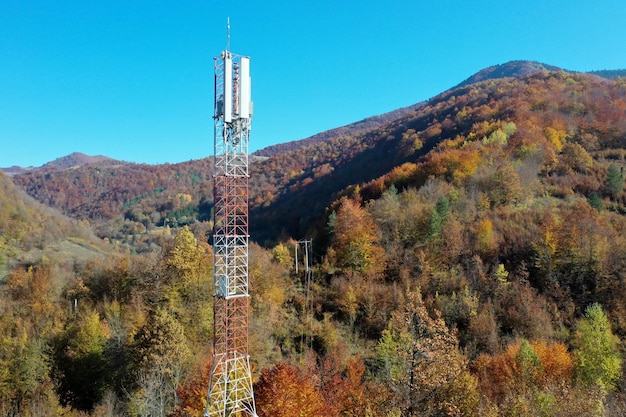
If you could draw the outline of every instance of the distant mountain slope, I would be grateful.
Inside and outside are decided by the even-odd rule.
[[[313,145],[325,141],[347,135],[352,136],[368,132],[413,112],[418,108],[424,105],[424,101],[416,104],[379,115],[366,118],[360,121],[316,134],[308,138],[278,144],[267,147],[257,151],[252,155],[269,157],[284,152],[288,152],[300,147]]]
[[[425,104],[425,102],[421,102],[414,105],[406,107],[380,115],[367,118],[358,122],[319,133],[308,138],[273,145],[254,152],[254,156],[273,156],[279,153],[291,151],[299,147],[311,145],[346,135],[359,135],[375,129],[413,112]],[[515,78],[528,75],[542,71],[562,71],[571,72],[555,66],[534,61],[520,60],[516,60],[486,68],[474,74],[453,88],[457,88],[487,80],[509,77]],[[619,76],[626,76],[626,70],[603,70],[601,71],[590,71],[589,74],[597,75],[604,78],[613,79]]]
[[[491,79],[496,79],[508,77],[520,77],[542,71],[561,71],[562,69],[558,67],[533,61],[515,60],[503,64],[491,66],[480,71],[474,74],[453,88],[456,88]]]
[[[338,198],[358,191],[365,200],[375,198],[393,183],[397,187],[421,185],[426,178],[446,172],[453,180],[452,166],[472,160],[463,147],[486,140],[509,121],[517,125],[515,152],[532,155],[541,164],[546,160],[558,161],[561,150],[551,150],[545,142],[552,136],[580,145],[587,153],[607,152],[626,146],[626,111],[624,83],[606,80],[594,75],[561,71],[549,72],[543,68],[557,68],[518,62],[503,66],[509,70],[490,70],[482,74],[501,75],[533,68],[529,75],[490,79],[451,89],[429,100],[387,115],[380,120],[372,117],[369,125],[357,123],[282,146],[271,147],[251,158],[250,183],[250,227],[252,238],[262,243],[283,236],[303,237],[322,221],[325,211]],[[88,165],[69,170],[57,168],[13,176],[14,181],[38,200],[55,207],[76,219],[87,219],[97,227],[115,222],[116,234],[122,240],[156,226],[189,224],[199,219],[209,221],[212,202],[212,159],[157,166],[121,163],[111,166]],[[457,149],[456,160],[437,160],[442,145]],[[573,192],[593,189],[571,178]],[[586,179],[597,184],[604,172],[598,171],[594,180]],[[99,236],[112,236],[110,230],[102,230]],[[545,181],[555,181],[555,174]]]
[[[15,165],[10,167],[0,168],[0,171],[4,172],[7,175],[13,175],[27,172],[32,169],[34,169],[34,167],[23,167]]]
[[[56,159],[43,165],[41,168],[68,168],[87,165],[104,162],[107,163],[118,163],[120,162],[110,158],[102,155],[90,156],[79,152],[75,152],[71,154],[63,157],[61,157]]]
[[[101,255],[110,249],[105,243],[95,237],[87,225],[65,217],[56,211],[37,202],[15,186],[4,173],[0,170],[0,281],[4,276],[7,269],[17,262],[26,264],[39,261],[45,256],[49,262],[58,263],[64,263],[74,261],[81,261]]]
[[[514,60],[503,64],[491,66],[480,71],[472,75],[454,88],[461,87],[492,79],[497,79],[509,77],[517,78],[543,71],[551,72],[558,71],[562,71],[572,73],[574,72],[554,66],[534,61],[518,60]],[[626,70],[599,70],[595,71],[588,71],[587,74],[595,75],[604,78],[614,80],[618,77],[622,77],[626,76]]]
[[[25,167],[15,166],[3,168],[0,168],[0,171],[4,171],[7,175],[13,175],[25,173],[33,170],[37,170],[55,168],[68,168],[87,165],[98,164],[104,165],[120,163],[121,162],[103,155],[91,156],[78,152],[71,153],[72,154],[58,158],[39,167]]]
[[[212,162],[209,158],[176,164],[153,165],[118,162],[112,165],[90,164],[79,166],[73,169],[62,169],[58,168],[32,171],[13,176],[13,181],[40,202],[57,208],[66,214],[75,218],[93,221],[100,221],[122,216],[147,216],[162,221],[161,212],[165,217],[175,208],[180,208],[193,200],[198,201],[199,196],[210,193],[210,189],[202,186],[210,181],[212,173]],[[136,209],[143,208],[147,209],[139,215]],[[135,214],[129,214],[133,209]]]
[[[563,139],[579,145],[587,152],[622,150],[626,145],[626,90],[623,85],[583,73],[551,72],[542,71],[517,78],[496,79],[452,89],[435,97],[414,112],[365,134],[339,138],[277,155],[259,165],[259,172],[266,170],[272,179],[261,178],[263,184],[254,184],[267,190],[258,194],[271,194],[271,198],[258,206],[252,203],[251,229],[266,238],[281,235],[281,231],[271,230],[278,225],[283,229],[282,235],[304,236],[313,221],[319,217],[332,201],[342,195],[349,195],[358,189],[363,199],[377,198],[390,184],[420,186],[429,176],[449,172],[447,179],[452,181],[456,167],[472,162],[473,154],[463,151],[463,146],[476,141],[489,141],[489,136],[510,121],[517,125],[516,151],[536,153],[536,158],[558,161],[560,155],[543,143],[557,132]],[[575,190],[593,190],[584,181],[599,181],[600,172],[595,172],[596,179],[570,179]],[[431,151],[443,145],[460,149],[451,157],[442,158]],[[571,149],[581,149],[572,145]]]
[[[626,77],[626,69],[621,69],[623,70],[602,70],[590,71],[587,73],[599,76],[605,78],[614,80],[618,78],[619,77]]]

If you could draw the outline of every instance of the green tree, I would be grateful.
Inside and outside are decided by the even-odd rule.
[[[433,239],[440,237],[441,228],[443,223],[443,219],[437,210],[433,209],[430,214],[429,223],[429,236]]]
[[[182,381],[190,354],[183,328],[179,322],[169,313],[164,309],[160,308],[151,313],[146,323],[134,337],[133,353],[136,369],[136,377],[137,389],[132,395],[130,401],[131,414],[137,416],[165,416],[173,410],[177,403],[177,395],[176,390]]]
[[[431,211],[429,225],[429,234],[431,238],[436,238],[440,237],[441,229],[447,218],[449,212],[450,206],[448,198],[445,196],[440,196],[436,204],[435,208]]]
[[[517,129],[517,127],[515,123],[513,122],[508,122],[503,126],[503,130],[507,137],[508,138],[509,138],[514,134],[516,133]]]
[[[604,207],[602,200],[598,194],[594,191],[594,192],[590,193],[587,199],[591,207],[595,208],[596,210],[601,211],[605,208]]]
[[[49,363],[49,358],[47,354],[48,346],[41,338],[29,336],[23,320],[8,313],[2,313],[0,317],[0,415],[15,416],[26,416],[30,415],[38,398],[48,397],[49,402],[58,405],[49,375],[50,368]]]
[[[59,381],[59,389],[62,401],[77,409],[89,411],[101,400],[107,385],[106,362],[104,355],[104,349],[106,341],[106,328],[97,312],[87,312],[72,322],[62,336],[57,348],[56,361],[57,372]]]
[[[605,187],[610,195],[614,197],[623,190],[624,177],[623,172],[619,169],[612,163],[608,168],[607,173],[607,177],[605,183]]]
[[[541,360],[535,351],[527,340],[524,338],[515,356],[515,360],[519,368],[522,380],[525,383],[533,383],[540,378],[543,371]]]
[[[332,211],[329,215],[328,217],[327,224],[326,228],[329,235],[330,235],[334,234],[335,230],[336,223],[337,213],[336,211]]]
[[[502,130],[501,129],[497,129],[488,136],[490,137],[483,137],[482,142],[486,145],[491,144],[493,143],[501,146],[506,145],[508,139],[508,135]]]
[[[617,381],[621,378],[621,368],[622,360],[619,349],[619,338],[613,335],[609,321],[601,306],[596,303],[587,308],[584,316],[578,323],[573,343],[575,347],[574,356],[578,381],[586,386],[593,385],[598,385],[609,391],[615,389]]]

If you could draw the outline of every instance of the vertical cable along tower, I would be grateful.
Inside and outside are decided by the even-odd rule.
[[[257,416],[253,391],[248,346],[249,283],[248,278],[248,183],[249,179],[248,148],[252,112],[250,66],[250,58],[230,53],[230,28],[229,24],[228,45],[220,57],[214,59],[214,153],[215,157],[214,180],[213,250],[214,254],[214,334],[212,364],[205,417]]]

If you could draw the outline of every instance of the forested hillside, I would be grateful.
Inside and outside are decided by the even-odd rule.
[[[39,204],[16,187],[4,173],[0,170],[0,283],[6,278],[7,271],[19,264],[26,265],[35,263],[48,262],[56,256],[62,256],[67,260],[78,259],[85,260],[93,257],[102,256],[108,251],[108,246],[94,236],[87,222],[69,220],[53,209]]]
[[[490,123],[496,119],[517,122],[526,115],[514,107],[520,102],[536,111],[542,110],[542,117],[536,120],[535,130],[547,129],[551,118],[569,117],[571,126],[563,126],[559,129],[576,129],[590,137],[594,131],[606,129],[606,112],[616,112],[618,135],[622,112],[612,106],[610,95],[617,85],[595,76],[558,71],[554,73],[569,77],[569,84],[541,81],[547,73],[540,69],[556,67],[522,61],[516,61],[483,70],[469,79],[484,79],[488,81],[451,90],[424,103],[317,135],[309,139],[290,143],[285,152],[278,146],[267,150],[269,157],[251,157],[251,236],[260,243],[276,242],[279,237],[310,235],[312,225],[318,222],[325,209],[341,191],[352,185],[365,183],[386,174],[405,162],[415,162],[435,145],[443,140],[454,140],[456,136],[484,135],[490,126],[472,133],[473,123]],[[175,227],[210,219],[212,161],[208,158],[177,164],[168,164],[155,166],[123,163],[89,164],[66,169],[48,167],[13,176],[14,181],[40,202],[53,206],[69,216],[105,226],[96,229],[98,235],[140,251],[152,251],[159,242],[148,232],[163,226]],[[576,111],[598,114],[601,119],[594,121],[575,116]],[[574,107],[590,103],[591,108],[562,109],[564,100]],[[530,82],[536,92],[526,89]],[[520,78],[512,78],[516,74],[527,74]],[[451,96],[459,103],[448,101]]]
[[[538,157],[552,158],[555,165],[567,137],[571,142],[564,151],[577,155],[582,148],[587,155],[591,152],[601,160],[620,160],[626,116],[622,106],[624,82],[612,83],[590,75],[540,72],[533,75],[517,79],[508,78],[488,81],[452,90],[434,98],[411,114],[361,136],[340,137],[321,144],[277,155],[259,165],[258,182],[251,187],[260,187],[252,204],[252,216],[258,225],[278,224],[287,229],[287,235],[304,235],[326,206],[344,190],[344,195],[350,186],[362,185],[365,200],[375,198],[392,183],[400,188],[410,185],[420,187],[429,176],[442,176],[450,182],[454,171],[456,176],[474,176],[480,162],[479,152],[493,152],[484,146],[500,140],[489,136],[504,133],[506,123],[518,133],[507,147],[512,152],[528,152],[531,157],[516,163],[525,166],[538,163]],[[599,164],[587,170],[574,170],[563,166],[538,173],[543,176],[537,178],[555,185],[567,180],[569,188],[587,195],[594,191],[601,196],[599,169],[607,164]],[[546,137],[562,142],[555,151],[542,145]],[[493,155],[492,165],[511,160],[506,154],[501,161]],[[589,177],[595,175],[595,187],[589,183]],[[622,204],[617,197],[614,204]],[[589,187],[583,190],[583,183]]]
[[[97,235],[127,249],[140,252],[159,250],[166,228],[180,226],[209,219],[212,202],[212,160],[207,158],[178,164],[152,165],[105,161],[63,169],[56,167],[46,167],[13,176],[13,181],[41,203],[54,207],[71,217],[91,223]]]
[[[623,416],[626,412],[623,351],[626,338],[626,194],[623,187],[626,145],[626,81],[560,71],[541,71],[521,76],[486,80],[449,90],[381,126],[312,143],[254,161],[250,181],[252,238],[264,245],[250,245],[251,312],[250,347],[258,416]],[[211,159],[161,166],[126,164],[32,171],[12,178],[37,198],[91,224],[115,251],[100,258],[73,260],[60,269],[45,260],[5,262],[6,278],[0,289],[0,415],[133,416],[165,415],[180,416],[202,415],[210,373],[212,326],[212,254],[206,234],[211,227]],[[8,226],[19,211],[14,187],[6,181],[0,204]],[[313,275],[306,279],[297,240],[313,237]],[[15,247],[24,237],[3,231]]]
[[[319,133],[307,138],[269,146],[253,153],[254,156],[269,157],[282,153],[295,150],[302,147],[314,145],[342,136],[350,136],[359,135],[372,130],[389,123],[394,120],[413,112],[417,108],[421,107],[424,103],[422,102],[414,105],[399,109],[383,114],[366,118],[360,121],[344,126]]]

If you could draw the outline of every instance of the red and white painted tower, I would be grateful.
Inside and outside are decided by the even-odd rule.
[[[214,337],[211,375],[205,417],[257,416],[253,392],[248,345],[249,286],[248,273],[248,182],[249,178],[248,147],[252,113],[250,66],[250,58],[231,53],[228,46],[219,58],[214,59],[215,98],[214,105],[214,152],[215,158],[214,181],[214,219],[213,240],[214,262]]]

